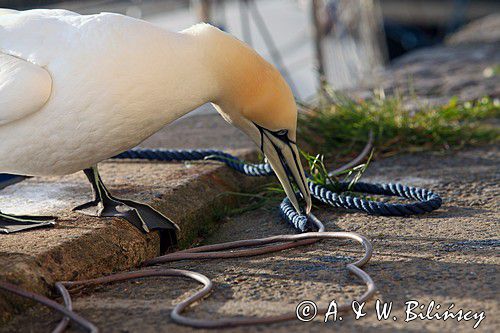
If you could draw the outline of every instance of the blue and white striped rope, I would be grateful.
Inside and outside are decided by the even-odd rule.
[[[354,184],[348,191],[353,192],[378,195],[396,196],[417,201],[412,203],[400,204],[386,203],[340,194],[348,190],[348,183],[340,183],[340,193],[334,192],[321,185],[316,184],[309,180],[308,184],[312,197],[326,204],[339,208],[362,211],[372,215],[393,216],[403,216],[423,214],[433,211],[441,206],[442,200],[437,194],[425,189],[398,184],[376,184],[360,182]],[[141,159],[161,161],[180,161],[213,160],[223,162],[233,169],[248,176],[269,176],[275,174],[269,164],[253,164],[247,163],[232,155],[218,150],[181,150],[136,148],[117,155],[112,159]],[[286,197],[280,205],[281,214],[286,221],[302,232],[310,229],[307,216],[297,213]]]

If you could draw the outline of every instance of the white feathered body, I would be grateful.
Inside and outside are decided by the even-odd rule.
[[[66,11],[34,10],[0,15],[0,172],[28,175],[46,175],[67,174],[79,171],[136,145],[157,131],[162,127],[210,99],[216,88],[210,74],[203,62],[203,52],[195,35],[191,34],[167,32],[144,21],[109,13],[85,16]]]

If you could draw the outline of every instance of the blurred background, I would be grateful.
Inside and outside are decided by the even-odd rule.
[[[403,54],[415,49],[441,43],[446,36],[472,20],[500,10],[500,1],[489,0],[254,0],[110,0],[76,1],[5,0],[0,0],[0,7],[19,9],[42,8],[63,8],[83,14],[98,13],[103,11],[120,13],[145,20],[169,30],[180,30],[200,21],[211,23],[247,42],[282,72],[299,100],[307,100],[314,96],[322,82],[326,82],[336,89],[350,88],[369,78],[373,73]]]
[[[0,7],[24,10],[35,8],[63,8],[83,14],[90,14],[102,12],[115,12],[143,19],[166,29],[174,31],[181,30],[201,21],[211,23],[245,41],[279,69],[290,85],[297,99],[306,103],[314,102],[320,88],[327,86],[337,90],[352,90],[375,77],[405,54],[420,48],[444,45],[446,38],[470,22],[490,14],[500,12],[500,1],[494,0],[96,0],[82,1],[0,0]],[[454,96],[473,98],[484,95],[496,95],[495,76],[498,71],[498,65],[492,67],[484,59],[496,64],[495,50],[470,48],[465,52],[446,51],[443,58],[430,56],[432,66],[442,64],[429,69],[427,60],[420,60],[417,67],[414,60],[399,72],[390,72],[386,81],[393,82],[399,76],[423,75],[416,81],[415,88],[431,95],[438,91],[446,100]],[[244,147],[249,142],[235,140],[238,136],[217,117],[213,108],[208,104],[186,116],[192,119],[171,129],[172,135],[159,139],[161,135],[153,137],[149,144],[179,148],[204,146],[205,141],[186,142],[177,138],[176,127],[181,133],[192,132],[192,137],[205,137],[211,148],[226,148],[227,142],[238,148]],[[329,128],[322,131],[315,127],[307,135],[314,133],[341,143],[340,138],[331,135],[340,131]],[[303,121],[301,128],[305,128],[319,117]],[[476,72],[483,73],[483,66],[490,74],[476,78]],[[331,125],[338,122],[335,118],[323,122]],[[9,177],[0,174],[0,185]],[[358,142],[365,142],[364,132]],[[321,143],[316,146],[334,149]],[[211,137],[216,131],[221,138]],[[204,130],[207,126],[218,131]],[[403,82],[402,87],[411,85]],[[347,123],[344,118],[342,127]]]

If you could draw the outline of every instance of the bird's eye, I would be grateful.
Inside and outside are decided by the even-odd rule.
[[[288,132],[289,131],[285,129],[281,129],[283,130],[280,130],[276,132],[275,132],[277,136],[287,136]]]

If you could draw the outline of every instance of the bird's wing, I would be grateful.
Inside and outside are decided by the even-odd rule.
[[[22,59],[9,55],[0,52],[0,126],[27,116],[40,110],[50,97],[52,88],[52,79],[48,71],[41,67]]]

